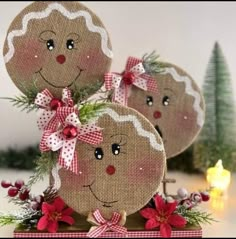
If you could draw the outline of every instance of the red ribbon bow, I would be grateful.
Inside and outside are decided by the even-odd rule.
[[[142,60],[133,57],[129,57],[126,66],[125,71],[123,74],[113,73],[106,73],[105,76],[105,86],[107,90],[109,90],[114,89],[113,102],[117,102],[123,105],[127,105],[129,96],[133,85],[141,89],[146,91],[157,92],[157,85],[156,80],[149,75],[145,74],[145,70],[143,65]]]
[[[37,121],[38,128],[41,130],[56,130],[58,126],[60,121],[59,114],[62,111],[67,112],[67,114],[73,112],[73,101],[71,97],[71,93],[69,89],[65,88],[62,92],[62,99],[54,98],[53,96],[48,89],[43,90],[42,92],[37,94],[34,104],[35,103],[40,109],[41,107],[42,111]]]
[[[92,238],[96,238],[100,236],[105,232],[107,231],[111,231],[123,234],[125,234],[127,233],[127,229],[119,224],[119,221],[120,223],[122,217],[121,214],[120,214],[116,212],[113,213],[111,220],[107,220],[103,217],[98,209],[92,213],[97,225],[98,226],[90,228],[93,230],[90,230],[87,234],[88,237]]]
[[[50,130],[45,131],[40,144],[40,150],[43,152],[51,150],[54,151],[58,151],[60,148],[60,153],[58,161],[61,166],[69,169],[73,172],[77,174],[78,170],[77,154],[75,151],[77,141],[82,141],[86,143],[96,145],[102,142],[103,139],[101,131],[102,129],[94,124],[81,125],[77,114],[74,112],[67,116],[65,115],[67,117],[63,120],[63,115],[60,115],[60,118],[62,118],[64,125],[63,129],[53,132]]]

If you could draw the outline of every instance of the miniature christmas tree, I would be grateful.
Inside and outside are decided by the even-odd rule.
[[[195,144],[193,153],[195,166],[201,170],[204,171],[210,166],[214,165],[218,159],[223,159],[225,167],[232,170],[236,168],[236,159],[235,155],[236,149],[236,124],[235,111],[236,107],[234,103],[233,93],[230,75],[228,69],[227,64],[220,46],[216,41],[212,54],[207,70],[203,87],[206,106],[206,115],[205,124],[197,142]]]

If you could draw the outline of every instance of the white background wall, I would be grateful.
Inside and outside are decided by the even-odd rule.
[[[201,87],[209,58],[215,41],[219,41],[224,53],[229,66],[234,84],[234,88],[236,91],[236,32],[235,28],[236,18],[236,2],[83,2],[89,7],[102,19],[111,37],[115,58],[112,66],[112,70],[121,71],[125,64],[127,58],[129,55],[140,57],[145,53],[155,50],[160,54],[162,60],[171,62],[180,66],[192,75],[196,81]],[[16,147],[22,147],[26,145],[35,143],[39,141],[40,134],[36,126],[36,114],[32,114],[20,113],[17,108],[12,107],[10,103],[0,100],[0,150],[9,146]],[[13,2],[0,2],[0,49],[1,53],[6,33],[9,25],[14,18],[29,2]],[[20,93],[9,78],[4,65],[2,56],[0,56],[0,97],[6,96],[11,97]]]

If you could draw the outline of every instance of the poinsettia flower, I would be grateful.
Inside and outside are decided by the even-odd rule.
[[[42,205],[42,209],[43,215],[38,222],[37,227],[38,230],[43,230],[47,229],[49,232],[53,233],[57,232],[58,228],[58,222],[64,222],[70,225],[74,224],[74,220],[71,216],[72,212],[74,211],[70,208],[66,208],[65,210],[65,204],[63,200],[59,197],[57,197],[52,204],[49,204],[45,202]]]
[[[173,226],[179,228],[183,228],[186,224],[187,223],[185,219],[180,215],[175,213],[177,203],[176,201],[172,202],[165,202],[163,198],[161,196],[157,195],[154,198],[155,205],[155,209],[153,208],[145,208],[140,211],[140,213],[144,218],[148,219],[148,220],[145,225],[145,230],[149,230],[160,227],[160,233],[162,237],[170,237],[171,235],[171,230],[172,232],[171,226]]]

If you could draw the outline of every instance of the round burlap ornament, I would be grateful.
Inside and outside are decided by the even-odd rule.
[[[59,194],[67,204],[79,213],[87,216],[89,212],[99,209],[105,217],[110,218],[114,211],[126,211],[127,215],[134,213],[147,204],[150,199],[157,191],[162,180],[166,161],[164,147],[161,138],[151,123],[142,115],[133,109],[116,104],[108,104],[97,120],[96,125],[102,128],[103,138],[103,142],[95,146],[80,142],[77,145],[78,164],[79,170],[78,174],[74,174],[69,170],[62,168],[58,171],[58,175],[54,177],[61,182],[57,183],[59,186]]]
[[[154,75],[154,77],[157,81],[158,93],[154,93],[141,90],[134,86],[128,100],[128,106],[137,110],[150,120],[163,139],[167,158],[173,157],[186,149],[194,140],[202,128],[204,121],[205,109],[204,100],[200,90],[190,75],[180,68],[170,63],[162,63],[163,67],[163,71]]]
[[[35,83],[40,92],[46,88],[56,97],[60,97],[62,88],[68,87],[73,90],[79,90],[84,87],[93,85],[98,81],[98,89],[103,82],[104,73],[110,69],[112,54],[109,36],[100,19],[89,9],[80,3],[71,1],[65,2],[35,2],[24,9],[13,21],[8,31],[3,51],[6,67],[9,74],[16,86],[24,93]]]

